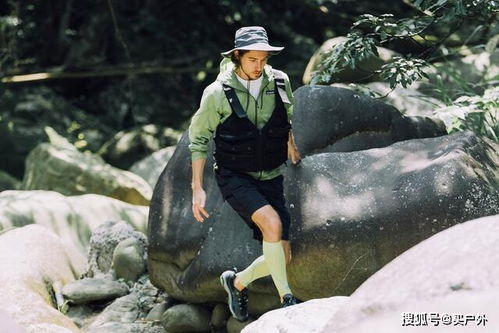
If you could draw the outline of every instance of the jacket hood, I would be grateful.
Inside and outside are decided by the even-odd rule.
[[[216,81],[221,82],[219,83],[225,84],[232,87],[236,89],[238,88],[240,89],[244,88],[236,77],[237,74],[234,71],[235,66],[230,58],[224,58],[220,64],[220,71],[217,77]],[[274,74],[271,66],[267,64],[264,67],[263,73],[265,82],[266,78],[268,82],[272,82],[274,79]]]

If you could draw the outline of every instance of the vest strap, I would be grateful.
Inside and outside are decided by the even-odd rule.
[[[232,109],[236,114],[239,118],[243,118],[247,117],[247,115],[242,106],[238,98],[237,97],[235,90],[231,87],[227,85],[223,84],[224,94],[225,92],[226,97],[230,104]]]
[[[291,103],[286,92],[285,86],[285,82],[284,77],[280,71],[274,70],[274,74],[277,91],[283,103],[291,104]]]

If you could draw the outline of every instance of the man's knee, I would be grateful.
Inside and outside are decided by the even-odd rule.
[[[275,210],[269,205],[267,205],[257,210],[252,216],[252,220],[257,224],[257,226],[261,229],[262,233],[271,235],[276,236],[280,239],[282,232],[282,224],[279,216]]]

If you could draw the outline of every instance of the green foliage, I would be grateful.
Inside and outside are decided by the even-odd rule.
[[[348,67],[352,68],[356,68],[357,64],[373,55],[378,55],[374,39],[369,36],[364,36],[357,32],[352,32],[347,36],[347,40],[336,47],[333,48],[331,52],[326,58],[324,62],[324,70],[312,79],[312,84],[324,83],[329,82],[333,79],[333,75]]]
[[[494,87],[486,90],[482,96],[475,95],[473,96],[462,96],[458,98],[450,105],[442,108],[436,111],[440,118],[444,121],[449,133],[464,130],[471,130],[479,134],[490,138],[499,142],[499,87]]]
[[[334,47],[325,57],[320,69],[313,78],[312,84],[329,84],[335,82],[335,75],[348,67],[355,68],[359,62],[371,56],[377,56],[376,47],[396,40],[409,39],[415,42],[422,40],[428,44],[425,50],[419,55],[408,55],[414,66],[412,71],[407,71],[407,65],[411,63],[410,59],[395,58],[392,64],[388,65],[373,73],[389,79],[392,88],[399,84],[404,86],[418,78],[424,76],[423,70],[427,64],[425,60],[438,52],[441,45],[465,20],[478,23],[487,22],[495,17],[498,11],[498,2],[482,0],[416,0],[413,5],[420,10],[420,15],[408,18],[397,19],[391,14],[375,15],[367,14],[361,15],[357,21],[352,25],[351,30],[344,42]],[[431,43],[432,36],[424,34],[430,29],[444,24],[450,26],[451,30],[435,43]]]
[[[456,19],[473,18],[483,19],[489,17],[498,11],[499,6],[499,2],[495,0],[417,0],[413,2],[417,8],[429,15],[436,17],[439,21],[446,22],[454,22]]]
[[[390,84],[390,88],[393,89],[399,84],[406,88],[407,86],[420,79],[427,76],[424,69],[427,64],[426,62],[420,59],[405,59],[401,57],[394,57],[393,62],[386,64],[381,67],[381,74],[382,78],[386,80]]]

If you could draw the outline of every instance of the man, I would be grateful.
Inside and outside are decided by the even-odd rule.
[[[215,176],[223,197],[253,230],[255,238],[262,241],[263,254],[242,272],[226,271],[220,277],[222,285],[228,294],[229,309],[236,319],[244,321],[248,318],[246,286],[253,281],[270,274],[279,293],[283,308],[298,303],[287,283],[286,265],[291,258],[289,239],[290,216],[285,205],[281,167],[289,156],[294,165],[300,162],[300,155],[295,145],[290,124],[293,110],[292,105],[293,95],[287,75],[280,71],[274,70],[267,64],[268,57],[279,53],[284,48],[269,45],[265,28],[254,26],[241,28],[235,32],[235,48],[221,54],[225,57],[221,64],[221,71],[217,79],[204,90],[199,109],[193,117],[189,130],[190,148],[192,155],[192,179],[193,201],[192,208],[195,219],[200,223],[210,216],[205,208],[206,194],[203,188],[203,171],[206,160],[209,141],[215,132]]]

